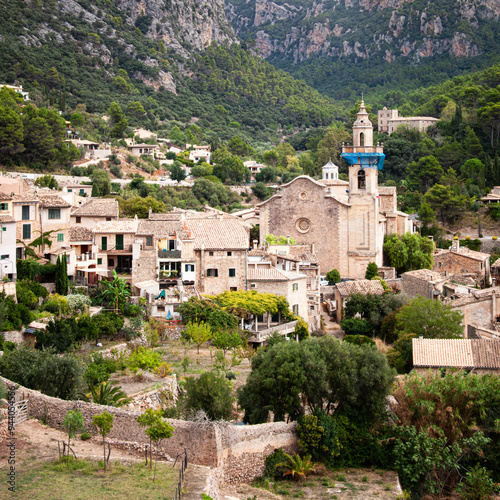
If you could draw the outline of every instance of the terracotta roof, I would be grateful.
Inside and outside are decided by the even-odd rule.
[[[131,148],[151,148],[155,149],[160,147],[159,146],[154,144],[134,144],[129,146]]]
[[[177,232],[180,232],[184,230],[184,224],[179,221],[157,220],[144,220],[139,220],[137,232],[138,235],[153,235],[157,237],[173,235]]]
[[[71,214],[73,216],[85,216],[114,217],[118,217],[119,212],[118,201],[113,198],[92,198],[82,206],[74,209]]]
[[[479,261],[484,261],[490,258],[490,254],[485,253],[471,250],[467,247],[460,247],[458,252],[456,251],[440,249],[436,249],[435,254],[437,256],[444,255],[445,253],[449,253],[457,255]]]
[[[249,265],[248,270],[248,280],[253,281],[288,281],[300,279],[305,279],[308,277],[306,275],[290,272],[283,271],[271,266],[253,266]]]
[[[93,237],[92,230],[85,227],[79,226],[74,226],[69,228],[70,241],[76,242],[77,241],[92,241]]]
[[[43,208],[68,208],[72,206],[59,196],[55,195],[39,195],[39,199]]]
[[[12,196],[10,196],[2,192],[0,192],[0,201],[8,201],[12,199]],[[1,180],[0,182],[1,184]]]
[[[366,280],[362,280],[348,281],[338,283],[335,285],[340,292],[341,296],[346,297],[356,293],[359,293],[364,295],[369,294],[373,294],[380,295],[384,293],[384,288],[379,280]]]
[[[500,369],[500,340],[478,339],[412,339],[413,357],[413,363],[415,367],[454,367],[468,369]]]
[[[443,274],[437,271],[433,271],[428,269],[421,269],[417,270],[411,271],[406,272],[401,275],[403,277],[407,276],[412,277],[428,282],[432,283],[447,279]]]
[[[249,245],[249,237],[248,232],[244,224],[240,219],[232,218],[207,218],[203,219],[194,219],[186,221],[187,225],[193,236],[195,241],[195,249],[199,249],[203,246],[206,249],[237,249],[246,250]]]
[[[121,219],[113,221],[107,221],[98,223],[93,230],[94,233],[102,234],[111,233],[136,233],[138,225],[138,219]]]
[[[7,223],[16,222],[14,218],[12,216],[8,215],[0,215],[0,223]]]
[[[35,203],[39,203],[40,201],[36,195],[33,191],[29,191],[21,194],[15,194],[12,198],[13,202],[16,203],[26,202]]]

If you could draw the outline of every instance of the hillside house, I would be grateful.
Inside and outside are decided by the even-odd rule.
[[[332,304],[337,321],[339,324],[343,317],[343,310],[346,303],[352,294],[360,294],[365,295],[369,294],[376,295],[382,295],[384,292],[384,288],[379,280],[371,280],[361,279],[359,280],[346,281],[338,283],[334,286],[334,304]]]
[[[117,221],[119,217],[119,209],[118,200],[111,198],[91,198],[83,205],[81,207],[73,208],[71,212],[71,225],[80,225],[89,229],[93,229],[98,223],[102,222]]]

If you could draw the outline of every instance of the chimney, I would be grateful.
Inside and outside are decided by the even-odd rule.
[[[287,235],[287,245],[290,245],[290,235]]]
[[[256,250],[258,245],[258,240],[254,239],[252,243],[253,243],[253,250]]]

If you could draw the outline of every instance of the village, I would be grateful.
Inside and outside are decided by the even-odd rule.
[[[373,127],[363,100],[352,127],[352,144],[342,143],[342,158],[348,166],[347,180],[331,159],[323,166],[319,180],[304,174],[273,188],[273,195],[246,208],[227,211],[206,204],[202,211],[176,207],[164,213],[149,208],[147,216],[120,216],[119,202],[112,194],[96,196],[91,182],[58,181],[58,189],[37,185],[34,174],[0,175],[0,294],[18,304],[29,304],[25,316],[35,320],[15,325],[8,313],[3,312],[4,367],[0,381],[16,388],[16,409],[58,431],[68,428],[66,416],[76,410],[82,418],[81,431],[90,432],[100,414],[114,415],[113,427],[101,434],[118,454],[142,456],[153,448],[140,423],[140,415],[150,410],[173,429],[155,449],[166,462],[184,454],[189,466],[180,498],[281,498],[291,495],[312,498],[405,498],[398,475],[385,470],[384,458],[372,465],[383,481],[364,469],[356,475],[323,471],[316,486],[283,486],[268,469],[270,456],[280,450],[291,461],[302,450],[327,464],[336,464],[332,447],[327,458],[310,443],[300,426],[327,424],[330,408],[352,405],[345,415],[354,422],[362,414],[373,423],[387,405],[399,417],[399,410],[385,401],[389,394],[403,405],[404,377],[434,373],[449,377],[461,373],[498,376],[500,363],[500,259],[491,263],[496,235],[481,235],[482,251],[471,249],[472,237],[448,234],[449,248],[438,248],[432,235],[422,236],[419,217],[399,211],[397,186],[379,184],[378,176],[384,165],[384,144],[374,143]],[[7,358],[27,346],[74,353],[87,363],[85,377],[91,396],[79,397],[72,389],[66,398],[10,379]],[[306,359],[316,348],[317,364],[307,365],[312,380],[322,372],[330,385],[319,397],[303,381],[294,405],[265,398],[274,391],[255,375],[274,352],[285,366],[294,359]],[[153,156],[163,167],[182,154],[194,164],[211,161],[210,146],[187,144],[185,148],[137,142],[126,140],[130,156]],[[218,405],[227,409],[212,413],[213,400],[206,406],[181,407],[195,392],[192,378],[221,389]],[[367,389],[328,400],[335,387],[348,382],[329,373],[341,373],[350,358],[361,359],[351,378]],[[73,137],[67,139],[85,152],[81,168],[116,155],[110,147]],[[379,128],[405,124],[424,129],[436,120],[425,117],[405,118],[379,111]],[[188,166],[174,181],[167,169],[150,177],[150,181],[190,186]],[[98,389],[110,379],[121,392],[113,399],[99,398]],[[417,268],[399,265],[389,242],[393,242]],[[253,160],[246,162],[250,186],[264,166]],[[411,310],[420,318],[405,328],[397,314]],[[105,334],[104,316],[117,325],[113,334]],[[30,433],[23,416],[11,428]],[[496,202],[500,187],[496,187],[481,202]],[[363,370],[373,371],[378,387],[364,379]],[[83,333],[83,323],[100,325],[91,333]],[[111,370],[106,377],[89,373],[99,368]],[[316,426],[322,440],[326,444],[325,428]],[[72,329],[73,340],[61,347]],[[265,487],[257,482],[267,472]],[[280,390],[293,386],[276,382]],[[101,443],[94,429],[92,442]],[[307,475],[303,466],[293,473]],[[380,318],[372,315],[376,303]]]

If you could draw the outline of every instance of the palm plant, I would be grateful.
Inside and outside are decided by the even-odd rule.
[[[103,291],[102,296],[105,299],[110,300],[113,304],[114,308],[114,312],[117,313],[119,309],[120,304],[124,303],[127,297],[131,295],[131,292],[125,279],[118,276],[115,270],[113,270],[113,281],[104,281],[105,290]]]
[[[293,478],[297,480],[305,480],[307,474],[311,473],[315,471],[315,464],[311,460],[311,455],[306,455],[302,457],[297,453],[291,455],[284,453],[286,460],[283,462],[278,463],[275,467],[284,470],[283,474],[284,476],[289,475]]]
[[[120,389],[122,388],[114,386],[108,381],[90,387],[90,394],[82,394],[82,399],[98,404],[108,406],[113,406],[117,407],[122,406],[130,402],[132,400]]]

